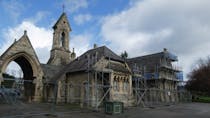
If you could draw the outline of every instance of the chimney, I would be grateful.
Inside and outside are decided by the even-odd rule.
[[[94,44],[94,49],[97,48],[97,44]]]
[[[24,30],[24,35],[27,35],[27,30]]]
[[[74,49],[73,47],[73,52],[71,54],[71,59],[75,59],[76,57],[76,52],[75,54]]]
[[[167,52],[167,48],[164,48],[163,51],[166,52]]]

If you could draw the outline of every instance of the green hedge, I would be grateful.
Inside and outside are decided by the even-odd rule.
[[[198,97],[194,97],[192,101],[195,102],[209,103],[210,103],[210,97],[204,96],[196,96]]]

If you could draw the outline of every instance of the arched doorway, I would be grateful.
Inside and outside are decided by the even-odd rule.
[[[17,63],[20,67],[23,73],[23,88],[24,88],[22,92],[24,100],[23,98],[23,100],[27,101],[31,102],[30,101],[34,100],[34,98],[36,94],[36,84],[37,84],[35,80],[40,73],[38,73],[38,68],[40,67],[37,67],[36,61],[32,58],[26,53],[17,53],[19,54],[15,54],[12,56],[3,61],[3,63],[1,67],[1,73],[4,79],[4,73],[6,73],[6,70],[8,66],[11,62],[13,62]]]
[[[14,61],[13,61],[9,63],[7,67],[5,72],[3,74],[4,81],[1,84],[1,86],[2,88],[11,89],[13,90],[14,88],[17,92],[18,89],[19,96],[23,97],[22,96],[22,93],[20,96],[20,92],[24,90],[23,83],[23,72],[20,66]]]
[[[0,56],[0,84],[1,86],[3,76],[2,76],[6,69],[9,63],[13,61],[17,63],[19,65],[23,72],[23,78],[24,80],[23,85],[26,91],[24,91],[24,94],[28,100],[32,100],[37,102],[42,100],[43,93],[42,95],[43,87],[43,81],[42,81],[44,74],[41,65],[39,61],[36,53],[27,35],[27,33],[28,32],[24,31],[24,35],[18,40],[17,41],[15,40],[13,44]]]

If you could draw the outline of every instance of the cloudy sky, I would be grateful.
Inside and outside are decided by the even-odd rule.
[[[4,52],[14,41],[14,39],[19,39],[23,34],[24,30],[27,30],[30,39],[38,55],[40,62],[45,63],[49,58],[50,51],[52,44],[52,27],[63,11],[62,4],[66,5],[64,10],[67,14],[72,30],[70,40],[70,49],[74,48],[78,56],[87,50],[93,47],[94,42],[95,43],[100,46],[105,45],[112,49],[115,53],[119,54],[125,50],[129,53],[129,57],[133,57],[162,51],[163,48],[167,48],[171,52],[178,56],[179,60],[177,64],[183,68],[185,75],[193,68],[194,62],[200,58],[207,57],[210,53],[210,1],[208,0],[53,0],[4,0],[0,0],[0,16],[1,14],[0,22],[0,53]]]

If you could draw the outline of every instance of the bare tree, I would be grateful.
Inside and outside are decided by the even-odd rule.
[[[206,59],[200,59],[197,63],[194,68],[188,75],[188,77],[191,78],[187,81],[186,88],[191,91],[199,93],[210,96],[210,59],[209,57]]]

